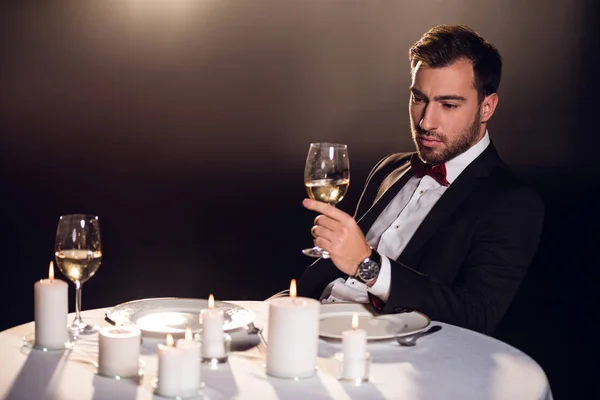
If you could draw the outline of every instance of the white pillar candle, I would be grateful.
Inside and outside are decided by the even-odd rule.
[[[208,309],[201,310],[202,336],[202,345],[201,349],[202,357],[207,358],[221,358],[225,357],[225,347],[223,330],[224,316],[223,311],[214,308],[214,297],[211,293],[208,300]]]
[[[366,331],[362,329],[358,329],[358,314],[354,313],[352,320],[352,329],[342,331],[343,357],[343,366],[342,377],[346,379],[352,379],[363,378],[366,373],[366,348],[367,338]]]
[[[34,309],[35,331],[35,347],[51,349],[60,349],[65,347],[65,343],[69,340],[67,325],[68,303],[68,284],[64,281],[54,278],[54,271],[53,262],[50,262],[49,271],[49,279],[42,279],[34,284]]]
[[[318,349],[318,336],[320,305],[318,301],[310,298],[296,297],[296,289],[295,280],[292,280],[290,288],[290,297],[280,297],[269,302],[269,311],[267,357],[267,373],[272,376],[287,378],[303,378],[311,376],[315,373],[316,360]]]
[[[174,397],[181,394],[181,384],[182,362],[181,353],[180,349],[174,347],[174,341],[172,335],[167,334],[166,345],[158,344],[158,373],[157,392],[162,395]]]
[[[201,361],[200,356],[200,348],[198,343],[193,338],[191,329],[187,328],[184,339],[178,339],[176,346],[181,354],[181,395],[190,395],[197,394],[200,387],[200,379],[201,375],[200,368]]]
[[[139,361],[141,341],[141,331],[135,327],[114,326],[102,328],[99,332],[99,347],[98,374],[115,377],[134,377],[138,375],[139,371]]]

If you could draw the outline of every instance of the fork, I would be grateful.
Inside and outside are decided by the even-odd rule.
[[[267,346],[266,340],[265,340],[263,335],[262,334],[263,328],[259,328],[255,326],[253,322],[250,322],[246,327],[248,335],[249,334],[254,335],[258,335],[259,338],[262,345],[266,348]]]
[[[396,341],[402,346],[408,347],[412,347],[416,345],[416,342],[418,338],[437,332],[443,328],[439,325],[435,325],[425,331],[423,331],[407,337],[395,337]]]

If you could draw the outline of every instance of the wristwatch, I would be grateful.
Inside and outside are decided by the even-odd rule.
[[[371,254],[371,255],[359,263],[357,270],[353,277],[353,278],[358,280],[366,284],[370,281],[376,278],[379,274],[380,270],[381,256],[373,248]]]

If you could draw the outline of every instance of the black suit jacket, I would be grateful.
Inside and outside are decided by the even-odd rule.
[[[544,206],[539,196],[530,188],[520,183],[500,159],[491,142],[485,151],[470,164],[448,188],[423,221],[398,259],[391,260],[391,293],[381,312],[394,313],[417,310],[427,314],[430,318],[490,334],[505,313],[523,279],[539,243],[544,215]],[[366,234],[376,219],[413,174],[410,168],[410,158],[414,152],[388,156],[378,163],[369,175],[355,214],[362,231]],[[308,268],[299,281],[299,294],[318,299],[326,286],[334,279],[346,276],[329,260],[319,259]]]

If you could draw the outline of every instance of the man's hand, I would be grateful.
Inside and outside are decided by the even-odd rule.
[[[314,225],[311,229],[311,233],[315,237],[314,244],[319,247],[328,252],[331,259],[338,269],[351,277],[355,274],[359,263],[371,255],[371,249],[362,232],[353,217],[346,213],[328,204],[308,199],[303,200],[303,206],[308,209],[320,213],[315,219]]]

